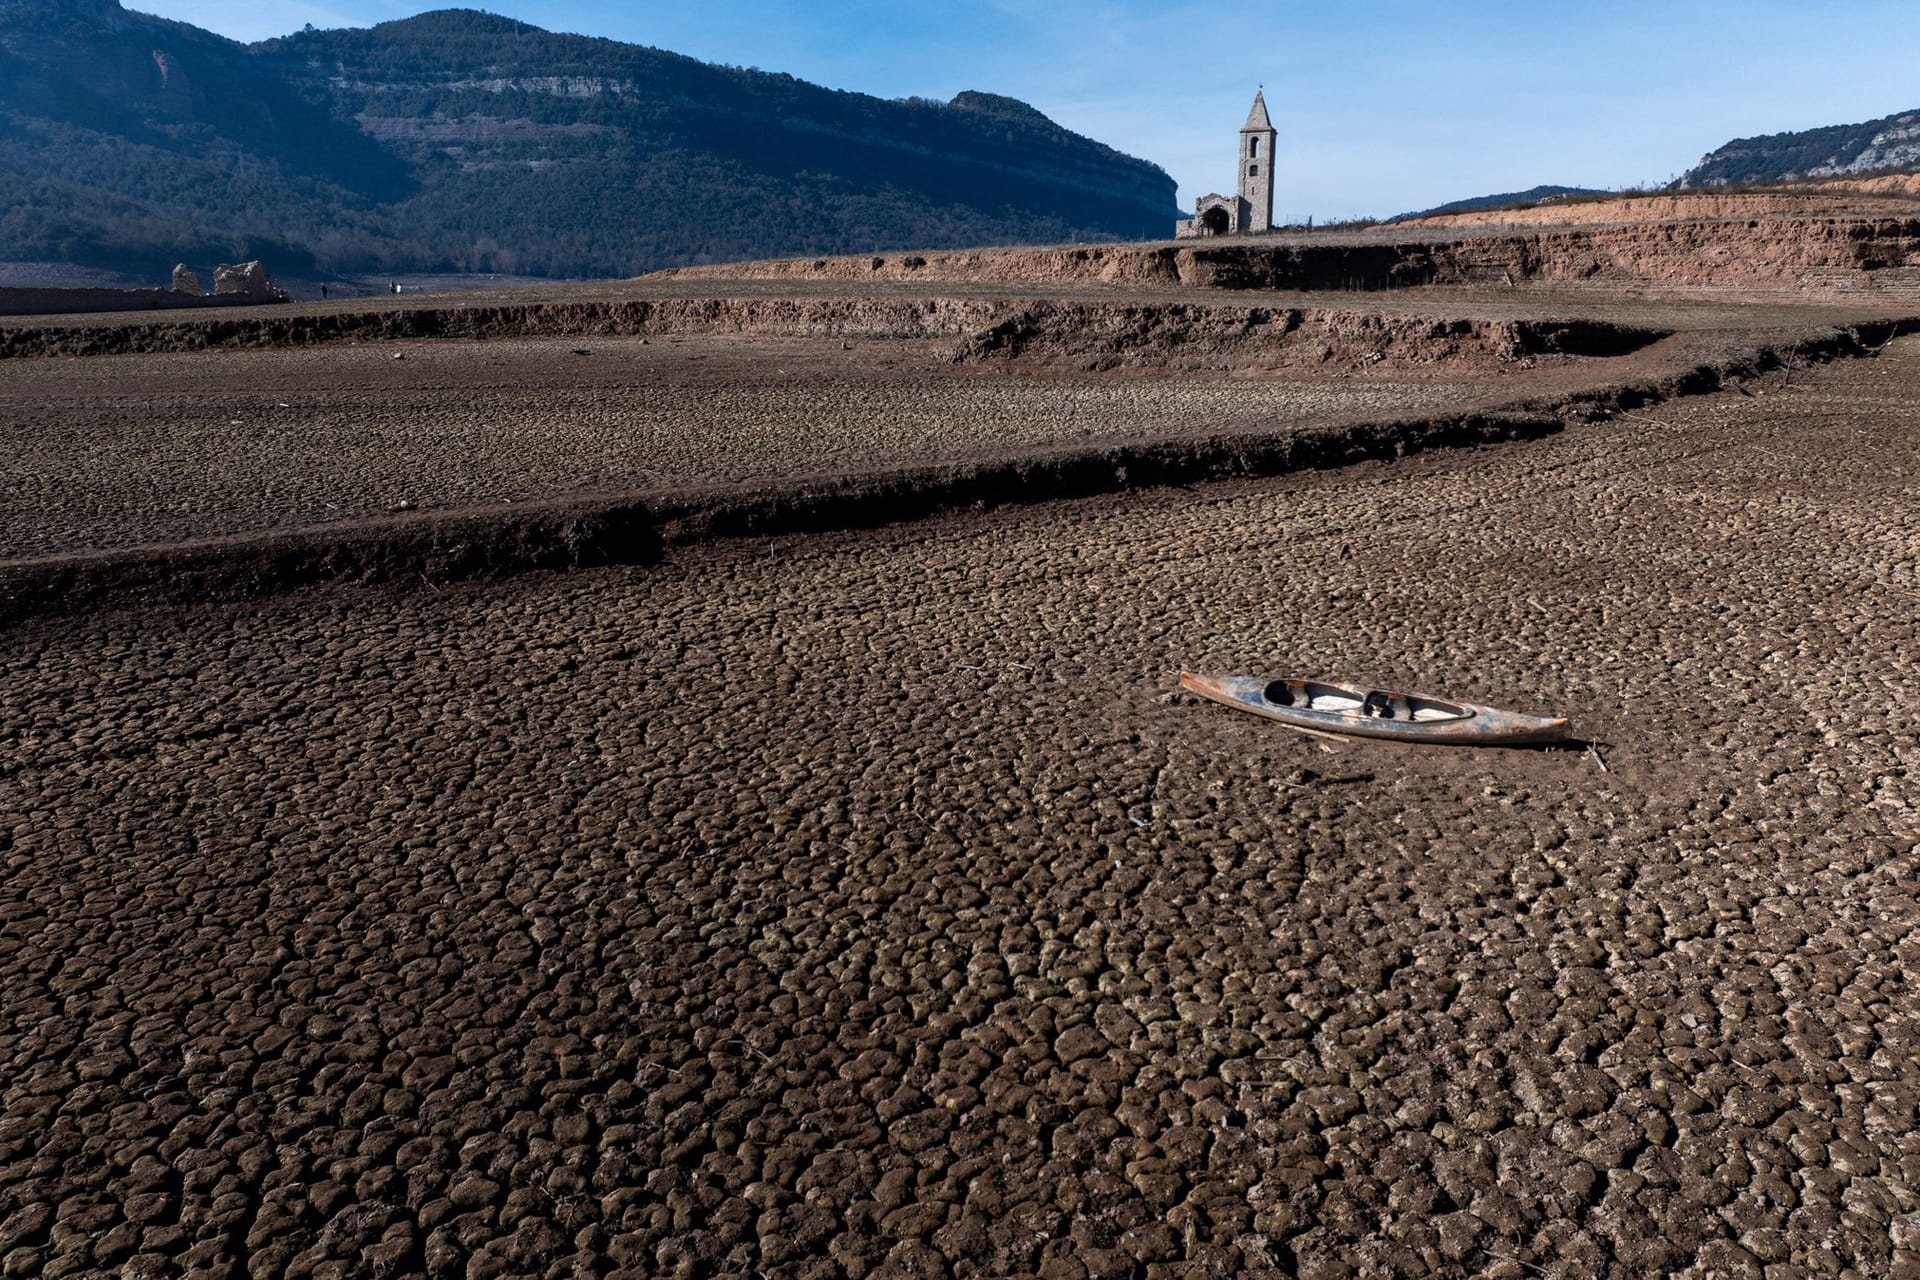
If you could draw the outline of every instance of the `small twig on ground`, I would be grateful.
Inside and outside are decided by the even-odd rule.
[[[1588,753],[1599,767],[1603,773],[1611,773],[1596,744],[1588,743]]]
[[[1295,732],[1338,743],[1345,745],[1345,739],[1337,735],[1320,730],[1281,721],[1282,726]]]
[[[771,1066],[773,1059],[743,1038],[737,1038],[729,1041],[721,1042],[723,1044],[731,1043],[740,1045],[743,1049],[757,1057]]]
[[[1643,422],[1669,430],[1675,429],[1671,423],[1640,414],[1623,411],[1619,416],[1632,420]]]
[[[1494,1256],[1514,1263],[1536,1273],[1544,1276],[1550,1274],[1546,1269],[1536,1264],[1527,1261],[1513,1254],[1503,1253],[1490,1249],[1489,1251]]]
[[[431,590],[437,594],[440,593],[440,588],[436,585],[422,572],[420,575],[421,581]]]

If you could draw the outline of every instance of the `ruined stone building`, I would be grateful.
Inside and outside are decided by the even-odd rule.
[[[1229,197],[1211,193],[1198,201],[1194,218],[1176,222],[1176,238],[1189,238],[1263,232],[1273,227],[1273,177],[1274,151],[1277,135],[1265,106],[1263,92],[1258,92],[1240,134],[1237,156],[1238,196]]]

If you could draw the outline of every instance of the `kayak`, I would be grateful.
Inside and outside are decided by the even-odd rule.
[[[1465,745],[1502,745],[1565,741],[1572,733],[1567,718],[1536,717],[1456,700],[1299,678],[1270,679],[1250,676],[1208,676],[1182,671],[1180,686],[1211,701],[1298,728],[1317,732],[1421,743]]]

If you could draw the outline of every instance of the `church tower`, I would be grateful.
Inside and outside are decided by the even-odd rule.
[[[1233,198],[1214,192],[1198,199],[1194,217],[1175,222],[1175,237],[1181,239],[1270,232],[1273,228],[1275,148],[1278,136],[1268,114],[1263,92],[1258,92],[1240,134],[1237,160],[1238,194]]]
[[[1262,91],[1257,93],[1248,118],[1240,133],[1239,188],[1244,231],[1265,232],[1273,228],[1273,185],[1274,149],[1278,137],[1268,114]]]

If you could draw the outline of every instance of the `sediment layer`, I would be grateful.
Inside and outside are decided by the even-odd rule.
[[[1920,290],[1920,216],[1665,221],[1621,226],[1571,227],[1506,234],[1421,235],[1395,228],[1368,235],[1225,240],[1216,243],[1094,246],[1041,250],[992,250],[791,260],[681,269],[661,275],[690,279],[911,280],[942,282],[1153,284],[1207,289],[1368,290],[1441,285],[1645,285],[1671,289],[1725,290],[1744,287],[1813,294]]]
[[[1399,229],[1542,226],[1563,227],[1680,222],[1745,223],[1818,217],[1852,221],[1868,218],[1906,219],[1920,214],[1920,175],[1890,175],[1875,179],[1861,179],[1838,183],[1809,183],[1757,191],[1722,191],[1707,187],[1679,192],[1548,203],[1531,207],[1464,211],[1410,219],[1392,224]]]
[[[107,604],[249,599],[322,582],[432,586],[458,580],[655,559],[663,547],[734,536],[803,533],[874,526],[960,508],[1034,502],[1151,487],[1260,476],[1552,434],[1572,419],[1591,419],[1676,396],[1703,393],[1792,359],[1822,359],[1871,353],[1898,331],[1892,324],[1822,332],[1658,379],[1583,392],[1553,404],[1513,406],[1505,411],[1350,424],[1324,430],[1252,433],[1138,442],[1094,449],[1055,449],[963,464],[889,470],[794,486],[768,484],[566,499],[558,502],[397,516],[386,520],[121,551],[43,557],[0,564],[0,624]]]
[[[1128,303],[1017,301],[961,296],[906,298],[828,296],[824,297],[649,299],[515,305],[469,305],[73,326],[53,325],[0,328],[0,358],[145,354],[228,348],[274,348],[371,341],[737,334],[957,340],[956,360],[1042,348],[1119,356],[1226,351],[1265,363],[1292,360],[1318,362],[1326,352],[1361,344],[1375,350],[1397,347],[1433,358],[1475,354],[1506,360],[1533,354],[1618,354],[1662,337],[1664,331],[1581,320],[1455,320],[1334,308],[1297,308],[1200,302]]]
[[[1920,339],[1856,360],[1507,448],[1352,471],[951,518],[842,538],[700,549],[666,572],[593,571],[404,596],[327,590],[244,608],[157,609],[34,624],[0,642],[0,1081],[0,1220],[12,1275],[1352,1277],[1640,1280],[1652,1276],[1907,1276],[1920,1268],[1920,746],[1913,733]],[[1314,740],[1179,695],[1178,670],[1336,673],[1569,717],[1593,750],[1499,751]]]
[[[1547,416],[1468,415],[1419,421],[1366,424],[1333,430],[1132,444],[1097,450],[1060,450],[988,463],[895,470],[798,486],[743,486],[661,497],[618,495],[390,518],[386,520],[121,551],[46,557],[0,564],[0,623],[116,602],[167,603],[251,599],[325,582],[432,587],[449,581],[498,578],[525,572],[653,562],[665,547],[739,536],[797,534],[872,527],[965,507],[1021,504],[1155,486],[1264,475],[1542,435],[1561,429],[1560,419]]]

